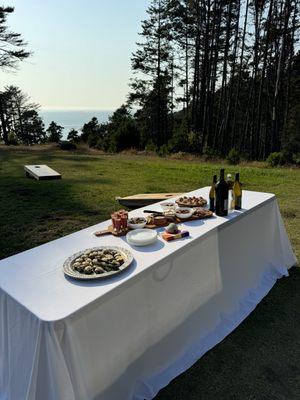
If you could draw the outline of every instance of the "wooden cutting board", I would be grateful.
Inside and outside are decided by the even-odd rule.
[[[168,226],[171,222],[176,222],[174,223],[178,224],[190,221],[194,221],[209,218],[213,216],[213,215],[202,217],[200,217],[193,215],[190,218],[186,219],[180,219],[176,217],[173,218],[168,220],[166,224],[162,226],[157,226],[153,224],[146,224],[145,228],[151,229],[155,229]],[[120,232],[118,232],[114,231],[113,227],[111,224],[107,229],[99,231],[94,232],[95,236],[99,237],[110,234],[115,236],[118,237],[126,236],[130,229],[129,228]]]

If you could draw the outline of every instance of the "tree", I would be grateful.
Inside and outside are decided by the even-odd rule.
[[[31,102],[30,97],[19,88],[13,85],[5,87],[4,91],[0,94],[2,98],[2,113],[5,120],[7,133],[16,138],[17,141],[26,144],[41,143],[45,138],[44,126],[42,121],[38,114],[39,105]]]
[[[170,26],[168,18],[167,9],[168,1],[164,0],[152,0],[147,12],[148,16],[147,20],[142,21],[142,31],[139,35],[143,38],[143,42],[137,43],[138,49],[132,56],[132,68],[136,76],[131,85],[132,91],[129,97],[129,104],[135,103],[142,107],[149,108],[149,104],[151,111],[149,114],[150,120],[148,125],[146,134],[149,140],[153,141],[158,147],[168,140],[168,114],[172,106],[170,103],[170,99],[172,77],[169,72],[169,68],[172,63],[172,53],[170,43],[171,39],[170,32]]]
[[[87,142],[90,136],[97,137],[99,136],[99,132],[100,126],[96,117],[93,117],[88,123],[84,124],[83,128],[82,129],[81,139],[83,142]]]
[[[53,121],[52,121],[49,126],[46,132],[48,136],[48,142],[54,142],[58,143],[62,138],[63,127],[57,124]]]
[[[22,124],[23,140],[22,138],[23,143],[31,145],[32,144],[42,143],[46,141],[46,134],[44,128],[44,124],[42,120],[39,116],[36,110],[30,109],[31,110],[24,111],[21,116]]]
[[[107,128],[107,136],[110,143],[109,149],[115,151],[121,151],[126,149],[135,148],[139,148],[140,144],[140,136],[139,131],[137,125],[128,108],[124,104],[118,109],[116,110],[110,118]]]
[[[67,138],[69,141],[76,142],[79,140],[79,135],[77,130],[73,129],[72,128],[68,134]]]
[[[14,11],[14,7],[7,7],[1,6],[0,9],[0,67],[4,70],[8,70],[16,68],[18,63],[22,61],[30,56],[30,52],[25,50],[26,44],[19,33],[17,33],[10,31],[6,24],[7,16]],[[4,108],[3,101],[5,100],[5,96],[2,94],[0,94],[0,115],[2,138],[7,145],[8,141],[8,132],[6,120],[4,112]]]

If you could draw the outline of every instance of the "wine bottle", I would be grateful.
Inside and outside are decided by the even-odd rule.
[[[229,189],[228,184],[225,180],[225,170],[221,168],[220,174],[220,178],[219,182],[216,185],[216,190],[215,188],[216,194],[216,215],[221,216],[227,216],[228,214],[228,195]]]
[[[239,173],[236,173],[235,181],[233,187],[233,192],[235,207],[236,210],[240,210],[242,207],[242,189],[241,184],[239,180]]]
[[[214,212],[215,210],[215,197],[216,199],[215,193],[215,189],[217,181],[217,175],[214,175],[212,185],[209,193],[209,197],[210,207],[209,206],[210,211]]]

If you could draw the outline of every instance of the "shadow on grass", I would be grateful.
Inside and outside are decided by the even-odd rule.
[[[101,177],[94,179],[76,179],[56,181],[38,181],[18,176],[1,177],[0,206],[0,259],[47,242],[99,222],[107,218],[106,209],[101,207],[100,200],[105,189],[97,192],[89,191],[89,187],[113,184],[111,180]]]
[[[172,382],[156,396],[155,400],[250,400],[295,400],[300,398],[300,369],[299,365],[300,353],[300,321],[299,317],[300,297],[300,267],[293,267],[290,271],[290,276],[280,280],[246,320],[239,327],[217,346],[206,354],[191,368]]]

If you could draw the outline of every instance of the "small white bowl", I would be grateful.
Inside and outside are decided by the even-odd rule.
[[[176,204],[173,202],[163,202],[165,203],[161,203],[161,207],[164,212],[174,212],[175,210]]]
[[[130,219],[128,219],[128,225],[129,228],[134,230],[137,229],[143,229],[147,223],[147,220],[144,218],[143,217],[144,222],[137,224],[133,224],[129,222]]]
[[[190,218],[193,214],[194,213],[194,209],[185,207],[178,207],[176,210],[176,216],[181,219],[186,219]],[[183,210],[189,212],[182,213]]]

